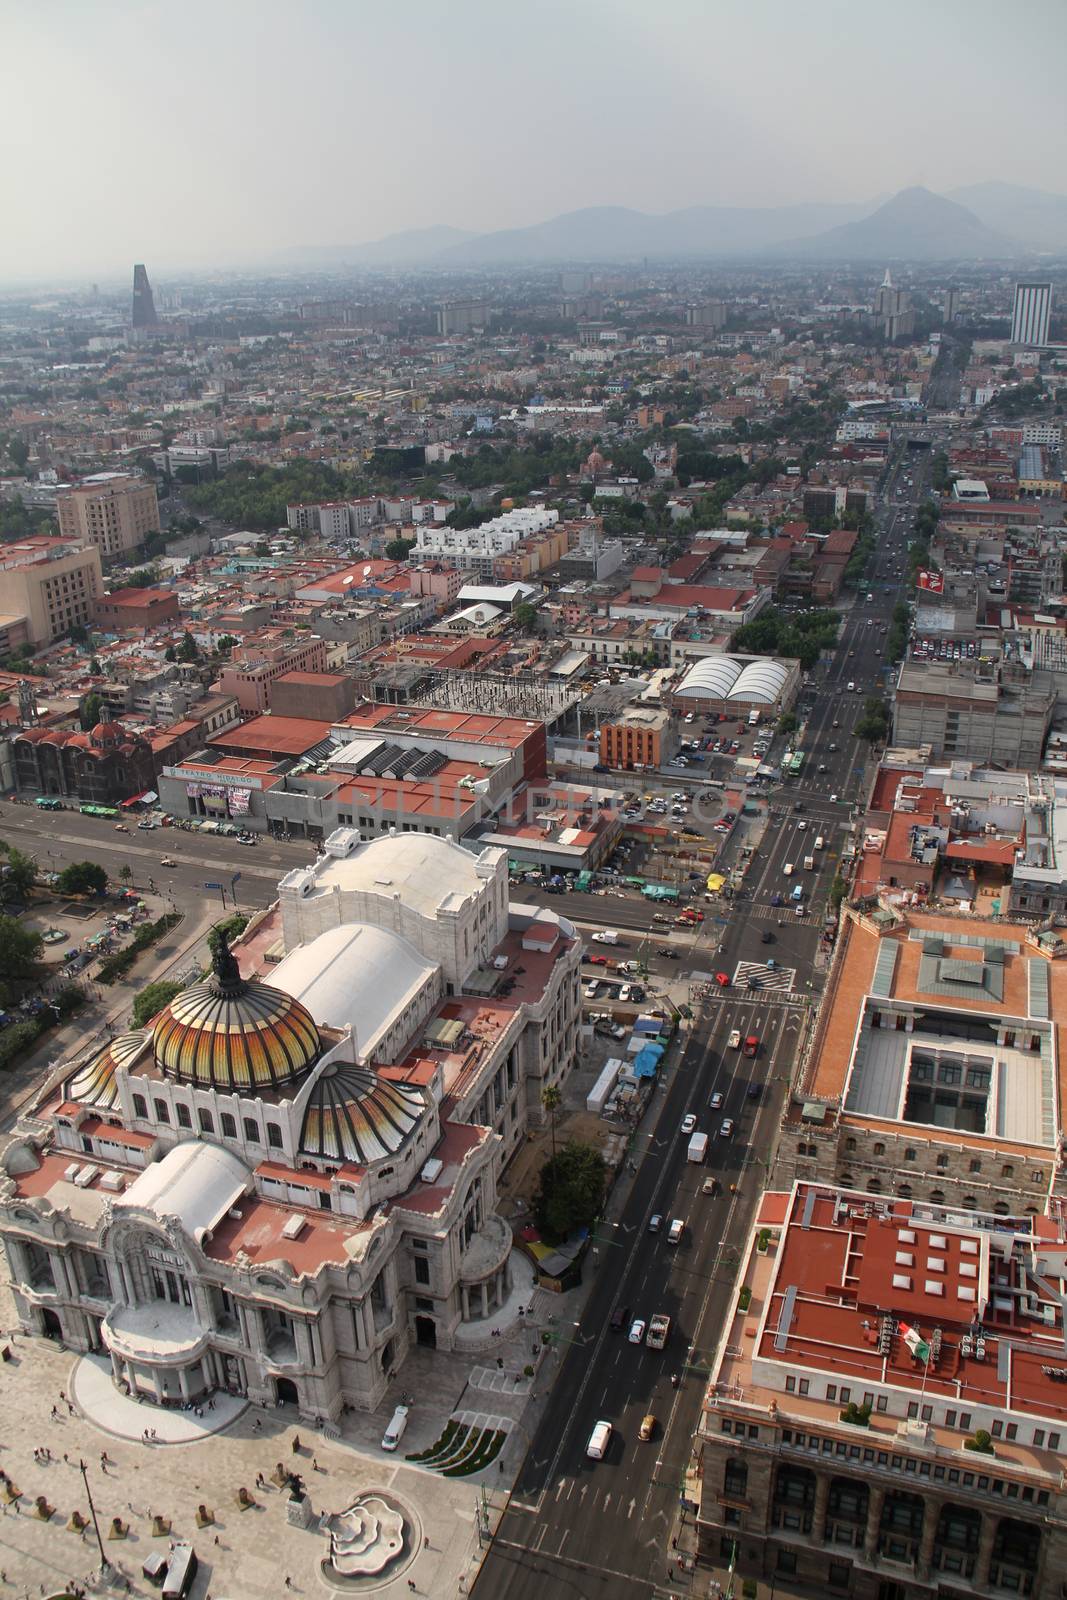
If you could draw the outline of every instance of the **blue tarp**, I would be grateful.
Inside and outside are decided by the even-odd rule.
[[[648,1044],[638,1053],[633,1064],[634,1075],[638,1078],[651,1078],[656,1076],[659,1062],[664,1052],[663,1047],[658,1044]]]

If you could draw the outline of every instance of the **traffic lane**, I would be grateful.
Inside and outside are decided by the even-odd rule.
[[[548,1472],[553,1474],[560,1463],[580,1464],[605,1391],[596,1374],[606,1340],[615,1336],[610,1329],[610,1315],[621,1294],[658,1296],[661,1303],[649,1309],[663,1310],[675,1320],[680,1346],[689,1337],[682,1299],[676,1299],[669,1282],[670,1260],[664,1261],[664,1252],[674,1248],[661,1244],[663,1233],[650,1234],[647,1225],[652,1214],[670,1215],[669,1197],[674,1193],[685,1165],[688,1139],[679,1130],[689,1096],[704,1094],[714,1068],[714,1053],[708,1047],[712,1030],[701,1026],[691,1037],[681,1065],[670,1075],[653,1136],[656,1141],[655,1160],[641,1161],[637,1179],[618,1222],[626,1244],[617,1247],[625,1252],[617,1270],[608,1261],[600,1268],[586,1310],[575,1332],[585,1374],[576,1382],[578,1367],[574,1350],[569,1351],[556,1386],[561,1396],[558,1415],[553,1407],[554,1462],[530,1451],[528,1475],[524,1470],[522,1489],[525,1494],[541,1493]],[[638,1367],[630,1372],[626,1395],[647,1398],[650,1369]],[[615,1422],[624,1393],[620,1392],[611,1403],[617,1407],[606,1419]],[[733,1025],[719,1018],[720,1027]]]

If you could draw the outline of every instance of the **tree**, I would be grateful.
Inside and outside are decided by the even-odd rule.
[[[183,985],[179,982],[171,980],[157,980],[147,985],[139,992],[134,1001],[132,1016],[135,1029],[143,1027],[170,1003],[176,995],[182,991]]]
[[[562,1093],[557,1085],[546,1085],[541,1094],[542,1106],[548,1114],[552,1147],[552,1160],[556,1159],[556,1115],[562,1102]]]
[[[528,603],[522,603],[514,608],[512,615],[513,620],[520,633],[533,633],[537,623],[537,612],[535,607]]]
[[[99,723],[102,705],[101,697],[98,693],[92,692],[85,696],[79,707],[79,718],[82,731],[90,731]]]
[[[24,903],[28,900],[37,876],[37,867],[32,858],[12,846],[6,852],[6,859],[0,871],[0,899],[6,902]]]
[[[132,880],[133,874],[132,869],[128,863],[124,863],[120,870],[119,875],[121,881],[125,884],[129,884]]]
[[[39,974],[39,965],[43,942],[41,935],[26,927],[17,919],[0,914],[0,973],[4,974],[0,982],[0,995],[6,1004],[13,996],[13,986],[32,982]]]
[[[601,1209],[606,1181],[606,1167],[600,1152],[592,1146],[576,1141],[569,1141],[542,1168],[535,1203],[535,1213],[538,1224],[547,1235],[560,1239],[567,1238],[579,1229],[592,1227]]]
[[[7,454],[12,463],[21,471],[28,461],[30,452],[28,444],[20,437],[10,437],[7,443]]]
[[[199,658],[199,649],[193,637],[188,632],[184,632],[177,653],[177,661],[185,663],[195,663]]]
[[[794,732],[799,726],[799,721],[796,715],[790,712],[782,715],[779,719],[777,725],[777,731],[781,734],[788,734]]]
[[[69,864],[59,876],[57,887],[62,894],[80,894],[103,893],[107,887],[107,871],[100,865],[87,860]]]
[[[384,548],[384,554],[388,559],[400,562],[406,560],[410,551],[415,547],[416,539],[408,540],[398,537],[388,542]]]

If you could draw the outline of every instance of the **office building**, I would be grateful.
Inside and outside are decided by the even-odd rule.
[[[154,328],[158,321],[154,303],[153,293],[144,264],[134,266],[132,302],[132,325],[135,330]]]
[[[1067,1564],[1067,1502],[1062,1467],[1067,1428],[1064,1298],[1067,1231],[1057,1218],[969,1213],[914,1200],[880,1199],[845,1189],[804,1182],[763,1196],[738,1279],[742,1290],[715,1354],[684,1499],[697,1505],[698,1560],[741,1579],[762,1579],[783,1594],[846,1595],[855,1600],[963,1600],[973,1596],[1059,1597]]]
[[[562,1082],[576,1055],[580,1009],[580,941],[564,918],[538,907],[509,905],[507,851],[491,848],[476,856],[441,839],[395,835],[366,845],[350,830],[331,836],[320,859],[283,879],[280,903],[255,920],[233,951],[217,946],[212,974],[178,996],[148,1025],[76,1055],[1,1150],[0,1231],[21,1329],[108,1356],[116,1387],[151,1404],[184,1404],[223,1388],[261,1404],[293,1403],[307,1421],[378,1407],[413,1345],[471,1352],[487,1349],[495,1326],[516,1324],[533,1280],[495,1206],[499,1171],[542,1116],[541,1092]]]
[[[959,758],[1016,769],[1038,769],[1056,702],[1056,689],[1049,673],[1041,670],[1027,672],[1024,666],[972,660],[956,662],[918,662],[906,660],[900,668],[894,704],[893,745],[910,749],[928,745],[934,757]]]
[[[1051,312],[1052,286],[1050,282],[1022,282],[1015,285],[1010,340],[1011,344],[1035,347],[1047,346]]]
[[[0,614],[9,628],[14,619],[24,619],[26,637],[37,648],[42,648],[74,627],[90,627],[94,622],[96,605],[103,589],[99,550],[71,538],[36,536],[0,547]]]
[[[950,287],[945,291],[943,299],[943,315],[945,323],[949,324],[957,320],[960,309],[960,290],[956,287]]]
[[[117,561],[144,545],[147,539],[161,531],[157,494],[155,484],[141,477],[105,472],[86,478],[59,493],[56,503],[60,532],[65,538],[96,546],[105,565]]]

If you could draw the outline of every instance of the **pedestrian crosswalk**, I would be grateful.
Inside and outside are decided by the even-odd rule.
[[[765,962],[739,961],[735,969],[733,981],[736,988],[749,988],[751,978],[756,980],[752,987],[769,992],[791,992],[795,990],[796,968],[776,966],[770,969]]]

